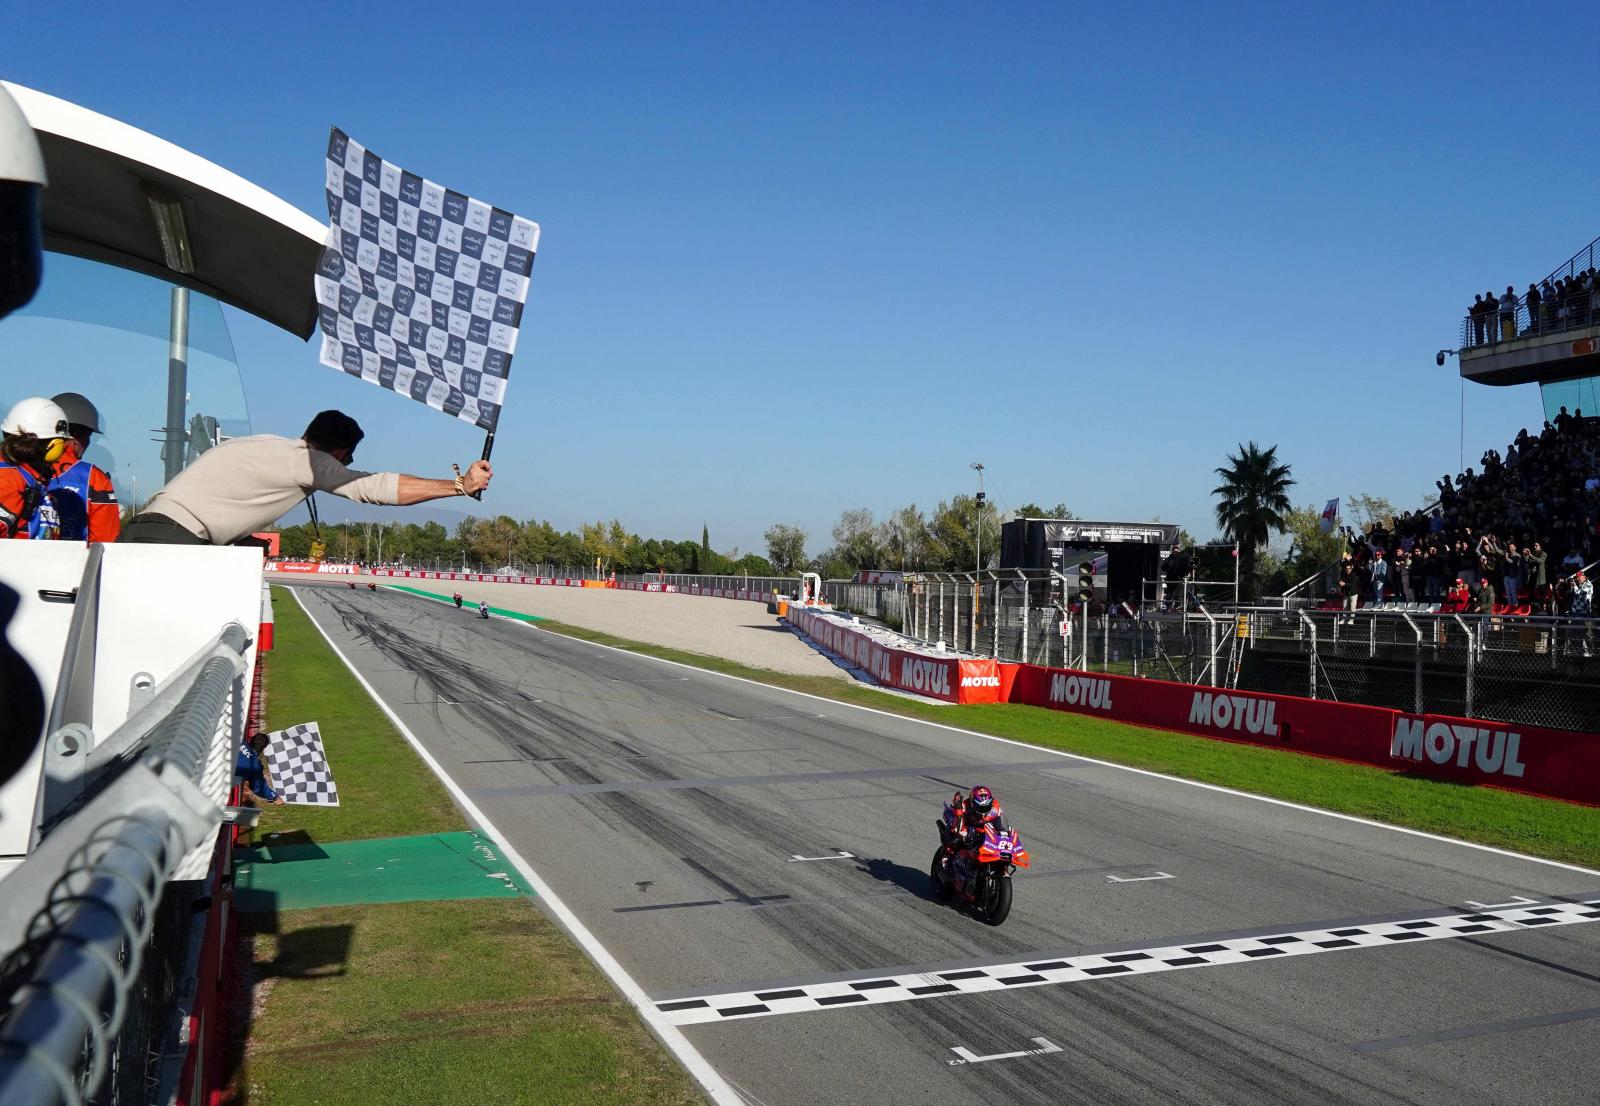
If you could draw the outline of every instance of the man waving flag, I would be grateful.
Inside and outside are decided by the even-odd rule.
[[[325,364],[477,425],[493,436],[502,405],[541,228],[537,224],[434,183],[383,160],[336,128],[331,133],[325,169],[330,228],[315,280],[323,340],[321,359]]]

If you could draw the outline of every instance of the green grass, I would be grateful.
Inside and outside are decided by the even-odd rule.
[[[266,726],[270,731],[309,721],[318,721],[341,801],[341,807],[266,806],[254,836],[261,843],[269,833],[305,834],[311,841],[335,841],[444,832],[468,828],[445,789],[333,652],[290,593],[277,586],[271,590],[275,623],[275,649],[268,654]]]
[[[240,997],[251,1016],[234,1085],[247,1106],[330,1104],[340,1106],[473,1106],[485,1102],[556,1106],[574,1104],[669,1106],[703,1102],[699,1090],[573,941],[530,898],[413,902],[239,914],[250,956],[253,991]],[[266,807],[255,840],[274,832],[319,843],[451,831],[466,826],[448,794],[333,652],[288,592],[273,588],[276,645],[268,669],[268,724],[275,729],[312,718],[320,722],[344,806],[335,810]]]
[[[670,1106],[704,1101],[686,1074],[659,1047],[627,1004],[556,926],[526,900],[475,900],[317,909],[279,914],[281,932],[272,933],[264,915],[242,916],[256,964],[258,1010],[238,1084],[251,1105],[432,1106],[490,1102],[564,1106],[574,1104]]]
[[[1105,760],[1590,867],[1600,867],[1600,808],[1456,783],[1323,758],[1123,724],[1072,713],[1016,704],[954,706],[919,702],[837,678],[791,675],[742,665],[725,659],[637,642],[548,620],[539,624],[541,629],[845,702]]]

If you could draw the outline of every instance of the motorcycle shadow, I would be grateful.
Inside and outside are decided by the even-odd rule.
[[[908,867],[886,858],[860,858],[857,869],[882,882],[889,883],[913,894],[918,898],[935,902],[940,901],[931,887],[927,870]]]

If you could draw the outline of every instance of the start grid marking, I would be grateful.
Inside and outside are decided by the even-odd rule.
[[[655,1009],[672,1024],[689,1025],[1000,990],[1078,982],[1208,966],[1243,963],[1278,957],[1375,947],[1600,921],[1600,898],[1578,903],[1553,903],[1327,929],[1310,930],[1193,944],[929,973],[916,973],[670,1000],[657,1000]]]

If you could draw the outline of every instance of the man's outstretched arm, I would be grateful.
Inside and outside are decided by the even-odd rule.
[[[487,461],[480,460],[473,463],[461,478],[461,490],[458,491],[454,480],[424,478],[405,474],[399,474],[397,503],[403,506],[463,494],[471,495],[488,487],[493,472]]]

